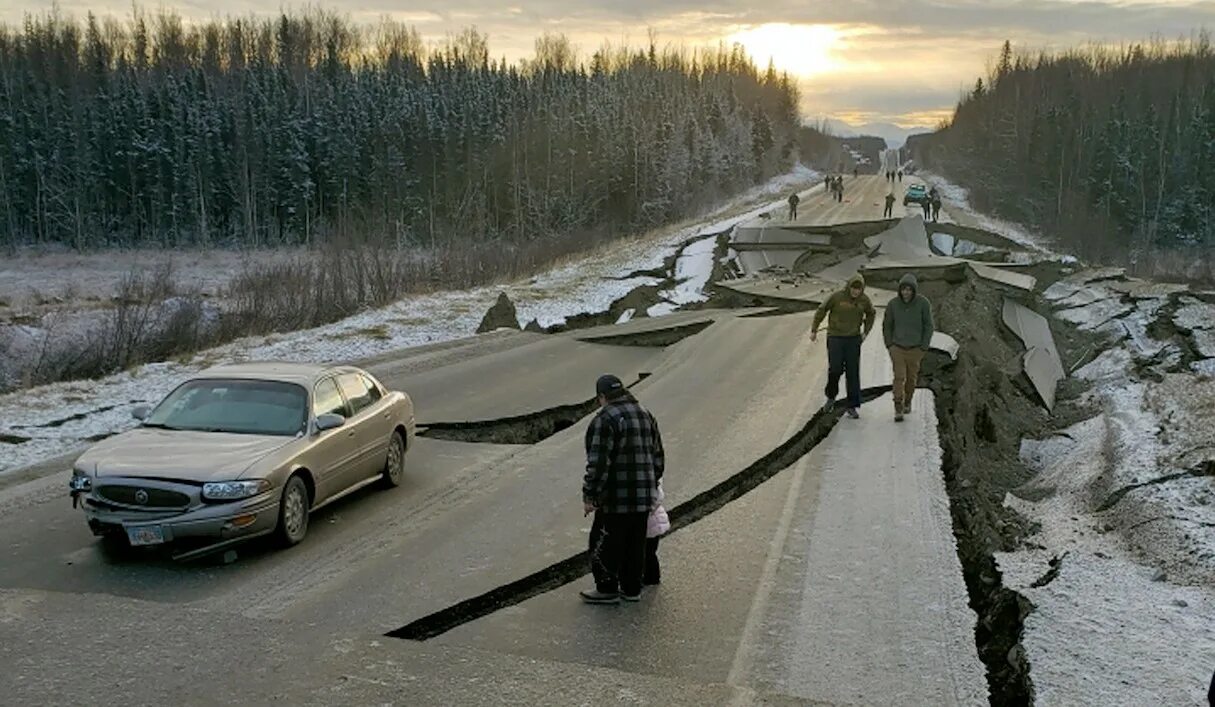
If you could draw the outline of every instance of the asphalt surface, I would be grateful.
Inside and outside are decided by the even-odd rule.
[[[0,489],[0,692],[10,704],[396,703],[673,704],[974,704],[984,701],[985,687],[973,648],[974,616],[966,605],[944,494],[932,406],[920,397],[911,423],[895,428],[886,399],[864,406],[862,421],[842,420],[823,443],[761,486],[663,541],[664,583],[636,605],[590,608],[575,597],[586,578],[465,624],[425,644],[381,637],[383,633],[549,566],[585,549],[590,520],[583,517],[579,493],[585,420],[537,444],[512,446],[420,439],[407,456],[406,483],[392,491],[364,490],[315,514],[305,543],[283,552],[258,543],[239,549],[237,562],[174,563],[154,553],[104,551],[66,498],[63,472]],[[667,505],[672,508],[736,474],[796,435],[821,406],[826,364],[824,340],[809,342],[810,313],[748,318],[740,311],[676,314],[669,325],[711,322],[705,329],[666,347],[583,341],[653,332],[656,321],[549,336],[505,332],[406,351],[367,363],[388,384],[412,392],[422,421],[468,421],[517,416],[586,400],[596,375],[607,370],[629,379],[648,373],[633,389],[660,421],[668,456]],[[859,220],[863,195],[889,187],[878,178],[861,178],[843,208],[809,195],[800,208],[807,219]],[[864,386],[889,385],[889,368],[877,332],[864,344]]]

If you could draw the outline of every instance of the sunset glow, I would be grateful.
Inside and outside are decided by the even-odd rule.
[[[839,67],[839,60],[832,51],[841,42],[841,33],[830,25],[799,25],[783,23],[770,23],[739,31],[729,36],[729,41],[741,44],[760,68],[766,67],[770,59],[777,69],[804,78],[818,76],[832,71]]]

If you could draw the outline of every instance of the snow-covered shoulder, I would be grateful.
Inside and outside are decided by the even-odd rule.
[[[471,336],[499,292],[506,292],[515,303],[521,325],[535,319],[545,326],[560,323],[574,314],[601,311],[639,285],[660,283],[653,277],[618,278],[625,274],[656,269],[684,249],[673,274],[677,283],[666,301],[650,308],[647,316],[660,316],[676,310],[678,305],[701,301],[713,264],[715,235],[780,205],[790,189],[808,189],[819,175],[800,164],[795,169],[747,191],[696,218],[632,238],[617,241],[532,277],[505,284],[416,296],[324,326],[296,332],[246,338],[197,354],[185,362],[152,363],[98,380],[53,384],[0,395],[0,475],[79,448],[92,440],[132,427],[130,412],[135,405],[157,402],[183,380],[207,367],[232,361],[257,360],[324,362],[357,361],[414,346]]]

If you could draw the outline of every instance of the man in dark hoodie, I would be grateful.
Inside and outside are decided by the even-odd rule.
[[[657,504],[657,485],[665,470],[665,456],[656,419],[629,392],[618,377],[609,374],[600,377],[595,384],[600,410],[590,423],[585,436],[587,463],[582,492],[585,514],[595,513],[589,540],[589,552],[596,589],[579,592],[583,601],[592,604],[617,604],[621,600],[635,603],[640,597],[646,552],[648,516]]]
[[[919,369],[924,355],[929,349],[934,329],[932,310],[929,300],[918,293],[918,284],[915,275],[908,273],[901,278],[897,297],[886,306],[883,325],[884,341],[893,363],[893,392],[896,422],[901,422],[910,411],[912,399],[918,380]]]
[[[875,322],[876,311],[868,296],[864,292],[865,283],[862,276],[858,273],[848,280],[845,288],[832,294],[817,310],[812,324],[811,341],[817,341],[817,332],[824,319],[830,315],[827,328],[828,334],[827,342],[829,370],[825,391],[827,400],[826,409],[831,410],[839,390],[839,378],[846,373],[847,407],[846,414],[853,419],[858,418],[861,401],[860,380],[860,354],[863,338],[869,334]]]

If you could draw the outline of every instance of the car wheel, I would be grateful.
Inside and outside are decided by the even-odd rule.
[[[307,531],[309,516],[309,496],[306,484],[300,476],[296,475],[291,477],[284,487],[280,503],[278,523],[276,530],[276,535],[281,545],[286,546],[292,546],[302,541]]]
[[[385,488],[399,487],[403,479],[405,464],[406,445],[403,437],[400,432],[394,430],[389,441],[387,461],[382,474],[382,482]]]

